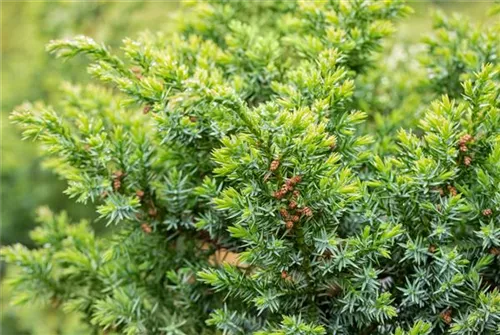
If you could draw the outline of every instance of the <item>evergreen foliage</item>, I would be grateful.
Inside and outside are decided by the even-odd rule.
[[[69,62],[62,62],[44,51],[44,47],[48,40],[83,34],[118,47],[125,36],[134,36],[136,32],[149,28],[167,30],[172,26],[165,23],[165,17],[176,7],[176,3],[128,2],[90,2],[61,1],[39,2],[27,1],[7,2],[3,1],[0,10],[2,31],[1,56],[2,61],[1,92],[1,182],[0,245],[21,243],[31,248],[35,246],[29,236],[29,231],[36,227],[35,214],[37,206],[46,205],[56,212],[64,210],[74,219],[87,218],[91,220],[96,219],[95,207],[78,203],[63,194],[67,183],[41,164],[43,160],[37,153],[37,144],[30,141],[20,141],[19,131],[7,120],[13,108],[21,102],[43,100],[50,104],[59,100],[62,93],[58,88],[63,79],[83,84],[93,79],[86,74],[87,61],[83,58]],[[8,305],[12,293],[4,278],[15,276],[18,270],[2,261],[0,265],[1,296],[0,301],[0,327],[3,334],[28,335],[43,335],[52,334],[69,335],[88,334],[88,329],[79,321],[77,315],[65,313],[52,307],[31,305],[17,306]],[[94,221],[92,225],[97,235],[106,232],[106,227]]]
[[[392,114],[412,105],[404,98],[386,103],[377,99],[369,80],[381,78],[371,72],[384,38],[393,32],[392,22],[410,13],[401,0],[379,2],[356,0],[321,2],[204,2],[183,8],[184,21],[176,34],[145,34],[138,40],[124,40],[122,56],[86,37],[50,42],[48,51],[65,60],[84,53],[91,61],[89,73],[112,88],[64,86],[64,98],[56,108],[41,104],[21,106],[12,116],[26,137],[42,144],[50,166],[68,182],[67,194],[79,202],[94,202],[103,222],[116,226],[111,237],[95,237],[87,223],[71,224],[66,216],[40,211],[41,226],[31,235],[40,248],[31,251],[19,245],[2,249],[2,257],[23,270],[11,284],[20,292],[15,302],[42,300],[62,305],[65,310],[79,312],[98,334],[102,331],[123,334],[462,334],[500,334],[500,87],[498,71],[498,26],[485,33],[457,20],[438,19],[436,37],[427,39],[428,57],[421,62],[431,75],[401,88],[402,96],[418,86],[415,110],[426,104],[416,121],[397,123]],[[393,118],[393,129],[381,130],[386,143],[381,143],[378,116]],[[368,115],[376,120],[365,125]]]
[[[1,213],[2,231],[0,243],[5,244],[19,242],[30,246],[29,232],[36,224],[34,220],[35,209],[42,204],[48,205],[54,210],[58,211],[64,209],[73,217],[94,217],[95,209],[90,206],[77,204],[62,193],[66,183],[58,180],[49,170],[42,168],[34,143],[19,141],[18,131],[10,124],[8,117],[14,107],[24,101],[34,101],[41,100],[51,103],[59,100],[61,92],[57,89],[63,79],[77,82],[81,84],[88,82],[90,78],[86,73],[87,60],[83,59],[63,63],[44,51],[44,47],[48,40],[81,34],[85,34],[119,47],[121,39],[147,27],[158,27],[161,22],[161,30],[168,29],[169,25],[163,24],[167,12],[175,7],[175,3],[155,4],[148,2],[111,2],[95,1],[90,3],[71,1],[14,2],[2,2],[1,20],[2,30],[9,33],[3,35],[1,48],[2,56],[2,97],[1,101],[2,135],[1,151],[2,155],[1,184],[2,209]]]

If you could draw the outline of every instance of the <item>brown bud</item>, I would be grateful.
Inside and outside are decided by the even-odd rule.
[[[490,247],[489,253],[495,256],[496,256],[500,255],[500,248],[492,247],[491,249]]]
[[[469,134],[465,134],[467,135],[462,136],[459,141],[459,144],[462,145],[467,143],[473,141],[473,137]]]
[[[431,244],[430,246],[429,244],[428,250],[430,253],[434,253],[437,249],[437,247],[435,245]]]
[[[440,196],[444,196],[444,190],[442,188],[438,188],[437,191],[439,192]]]
[[[287,271],[283,270],[281,273],[281,277],[282,279],[286,279],[288,276],[288,275]]]
[[[293,223],[294,222],[298,222],[300,218],[299,217],[298,215],[294,215],[292,218]]]
[[[467,146],[465,145],[460,145],[459,148],[460,151],[463,152],[467,152],[468,150]]]
[[[293,191],[294,189],[294,184],[292,180],[291,179],[287,179],[289,180],[286,180],[285,184],[287,188],[287,191]]]
[[[280,213],[282,217],[287,218],[289,215],[286,209],[285,208],[281,208],[283,209],[280,209]]]
[[[295,185],[301,182],[302,178],[300,175],[298,175],[291,178],[291,182],[294,186]]]
[[[113,186],[114,190],[116,190],[120,189],[121,185],[121,181],[119,179],[115,179],[113,182]]]
[[[273,197],[274,197],[279,200],[280,199],[282,199],[284,195],[285,194],[281,191],[277,191],[273,193]]]
[[[273,160],[270,165],[270,171],[276,171],[278,168],[280,164],[279,160]]]
[[[457,191],[456,188],[450,185],[447,186],[448,190],[452,196],[456,196],[457,195]]]
[[[292,200],[289,204],[289,208],[291,209],[295,209],[297,207],[297,203],[296,202]]]
[[[281,192],[286,193],[289,191],[289,187],[285,184],[283,186],[282,184],[281,191]]]
[[[151,111],[152,107],[150,105],[146,105],[148,106],[145,106],[143,110],[143,114],[147,114]]]
[[[444,322],[449,325],[452,321],[451,313],[451,309],[446,309],[448,310],[443,311],[440,315]]]
[[[151,226],[146,223],[142,223],[141,225],[141,229],[142,229],[144,233],[149,234],[152,232]]]
[[[484,216],[488,216],[492,215],[493,212],[491,212],[493,211],[489,208],[485,209],[482,211],[482,213]]]
[[[156,208],[153,207],[148,210],[148,214],[153,217],[157,215],[157,211]]]
[[[298,190],[294,190],[293,193],[293,197],[296,198],[300,195],[300,192]]]
[[[140,190],[138,190],[137,189],[136,194],[139,198],[142,198],[144,195],[145,194],[144,191]]]
[[[312,217],[313,214],[312,211],[309,207],[304,207],[302,211],[303,214],[308,217]]]
[[[470,166],[470,165],[472,161],[471,157],[467,156],[465,156],[464,159],[464,165],[469,166]]]
[[[286,229],[289,230],[293,229],[294,225],[295,224],[291,221],[287,221],[286,224]]]
[[[197,117],[195,116],[191,116],[190,115],[189,120],[194,123],[195,122],[197,121]]]

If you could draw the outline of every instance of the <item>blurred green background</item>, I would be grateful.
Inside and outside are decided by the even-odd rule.
[[[35,146],[31,143],[21,142],[19,132],[8,122],[8,116],[15,106],[25,101],[43,100],[50,103],[58,99],[58,89],[63,81],[85,83],[91,80],[86,73],[86,63],[82,58],[64,63],[48,55],[44,47],[49,40],[84,34],[118,49],[123,38],[132,37],[145,30],[168,30],[172,25],[171,15],[179,4],[175,2],[122,1],[118,2],[64,1],[39,2],[17,1],[9,2],[1,1],[1,116],[2,127],[1,158],[1,225],[0,244],[9,244],[18,242],[30,245],[28,232],[33,228],[35,208],[46,204],[55,212],[65,209],[73,219],[87,218],[94,219],[95,215],[92,208],[77,204],[62,193],[66,185],[41,166]],[[65,315],[61,312],[56,312],[50,307],[33,306],[28,308],[13,307],[8,304],[9,293],[2,278],[1,286],[1,335],[15,335],[90,334],[79,322],[76,315]],[[422,35],[430,31],[432,22],[430,13],[437,8],[450,12],[457,11],[469,16],[475,21],[487,19],[486,12],[491,3],[471,1],[414,1],[409,3],[415,9],[415,13],[401,24],[390,45],[399,44],[407,45],[419,41]],[[0,272],[1,278],[15,276],[15,270],[2,267]]]

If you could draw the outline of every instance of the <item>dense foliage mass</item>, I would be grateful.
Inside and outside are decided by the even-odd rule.
[[[95,206],[77,203],[62,193],[66,186],[65,182],[43,167],[43,160],[38,156],[36,142],[20,141],[19,131],[9,121],[9,116],[13,109],[23,101],[33,101],[42,100],[49,104],[59,100],[62,93],[58,88],[63,79],[84,84],[93,79],[86,74],[87,61],[84,57],[68,62],[62,62],[44,51],[44,47],[48,40],[84,34],[118,47],[125,36],[136,36],[137,32],[149,28],[167,30],[173,25],[164,23],[177,6],[176,2],[116,2],[96,1],[92,2],[58,1],[47,1],[2,2],[0,13],[2,37],[1,50],[1,138],[0,146],[1,158],[1,176],[0,246],[18,243],[34,247],[28,232],[36,227],[35,214],[37,206],[46,205],[55,211],[65,210],[74,219],[86,218],[90,219],[97,235],[108,232],[105,226],[96,221]],[[88,330],[75,313],[65,313],[48,305],[42,306],[30,304],[22,306],[10,306],[11,290],[3,278],[15,276],[17,269],[0,261],[0,326],[2,334],[29,335],[45,335],[50,334],[69,335],[88,334]]]
[[[176,34],[144,34],[139,40],[124,40],[122,57],[87,37],[50,42],[47,50],[64,59],[85,53],[92,61],[88,72],[112,88],[64,86],[64,100],[56,107],[39,104],[21,106],[12,116],[27,138],[37,140],[44,148],[50,166],[69,183],[66,193],[80,202],[94,202],[103,221],[116,226],[111,237],[96,238],[86,222],[71,225],[66,215],[55,215],[45,209],[40,212],[41,226],[31,235],[40,248],[31,251],[19,245],[2,249],[3,258],[24,270],[12,283],[19,291],[16,302],[43,300],[81,314],[96,331],[131,334],[500,334],[500,138],[499,27],[474,27],[460,18],[436,18],[436,33],[425,41],[427,50],[417,66],[425,72],[412,78],[413,64],[397,64],[395,72],[373,67],[384,38],[393,32],[393,22],[409,13],[402,1],[356,1],[300,2],[291,1],[198,3],[183,9],[183,23]]]
[[[2,88],[1,111],[2,143],[0,143],[2,164],[1,175],[1,188],[2,209],[0,216],[2,224],[0,243],[5,244],[20,242],[26,245],[31,245],[28,232],[36,226],[33,217],[36,207],[45,204],[58,211],[64,209],[76,217],[94,217],[95,209],[91,206],[86,206],[76,203],[62,194],[66,183],[57,180],[50,171],[42,168],[33,143],[19,141],[18,131],[10,124],[8,117],[14,107],[27,100],[31,101],[42,100],[51,103],[58,100],[62,92],[58,90],[63,78],[84,84],[91,79],[86,73],[86,60],[82,59],[69,62],[61,62],[44,51],[44,46],[49,40],[83,33],[116,46],[120,45],[121,39],[147,27],[159,27],[164,30],[168,29],[168,25],[162,24],[168,14],[176,5],[171,2],[166,4],[142,2],[114,2],[98,1],[90,2],[63,1],[15,2],[2,2],[1,19],[2,31],[6,32],[2,37],[1,49],[2,57]],[[155,12],[162,12],[160,19],[155,16]]]

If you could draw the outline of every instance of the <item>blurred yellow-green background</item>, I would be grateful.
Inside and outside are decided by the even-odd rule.
[[[8,116],[15,106],[25,101],[43,100],[49,103],[58,99],[58,87],[65,81],[82,83],[90,81],[84,59],[79,59],[64,63],[48,55],[44,47],[49,40],[85,34],[118,50],[123,37],[133,37],[145,30],[167,30],[172,28],[171,15],[179,4],[175,2],[140,1],[1,1],[1,104],[2,138],[1,147],[1,228],[0,243],[4,245],[18,242],[29,245],[29,231],[35,224],[33,219],[36,208],[45,204],[55,211],[67,210],[72,218],[95,218],[94,209],[77,204],[62,193],[66,185],[41,166],[35,146],[31,143],[21,142],[19,132],[8,122]],[[65,315],[61,312],[56,312],[49,306],[14,307],[8,304],[9,292],[5,284],[5,278],[15,276],[15,269],[6,269],[3,264],[0,269],[1,283],[1,335],[15,335],[90,334],[78,321],[78,315]],[[416,10],[412,17],[401,23],[392,43],[417,43],[421,37],[431,29],[431,12],[437,8],[450,12],[459,12],[471,17],[473,21],[483,21],[487,19],[486,11],[492,2],[472,1],[414,1],[409,3]]]

